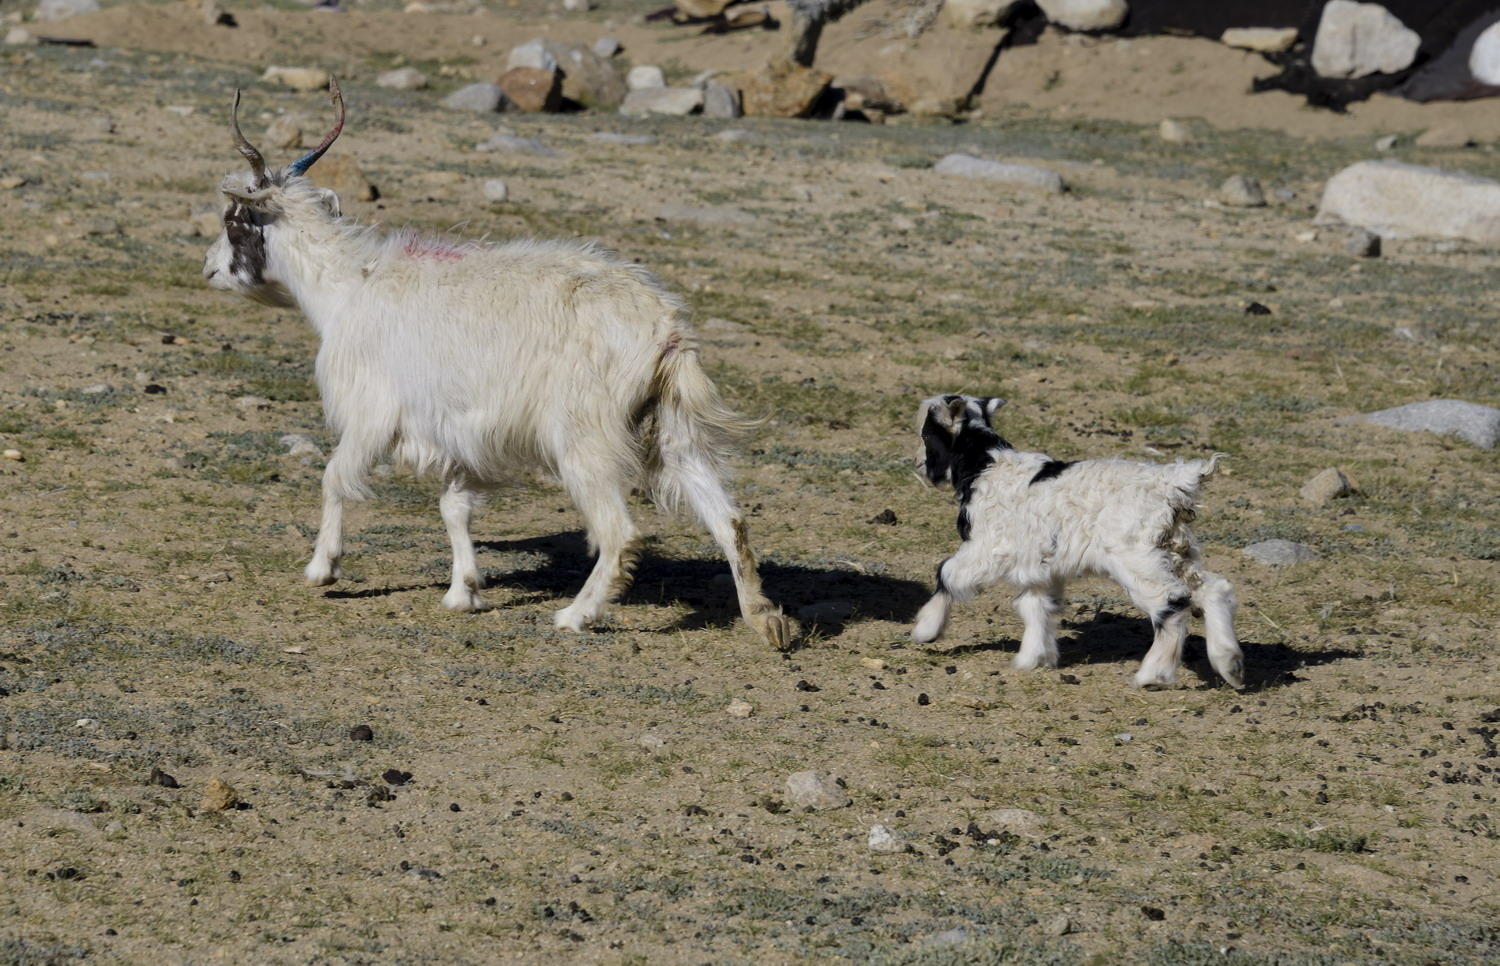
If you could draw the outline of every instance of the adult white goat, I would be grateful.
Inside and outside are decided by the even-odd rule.
[[[919,612],[911,637],[923,644],[937,639],[944,630],[953,601],[966,599],[1002,579],[1021,590],[1016,603],[1025,625],[1015,665],[1023,669],[1057,665],[1056,617],[1065,581],[1081,576],[1108,576],[1118,583],[1151,620],[1156,636],[1134,680],[1140,687],[1174,684],[1192,608],[1202,609],[1209,663],[1234,688],[1243,688],[1243,658],[1233,627],[1234,597],[1230,582],[1206,569],[1191,528],[1202,480],[1214,471],[1218,457],[1161,465],[1114,459],[1061,462],[1040,453],[1015,451],[993,428],[990,420],[1004,400],[951,394],[925,400],[916,417],[925,450],[921,466],[932,484],[949,483],[956,489],[960,506],[957,524],[962,546],[937,568],[936,593]]]
[[[582,513],[597,561],[577,598],[556,614],[556,626],[576,632],[597,619],[631,579],[637,534],[626,501],[633,486],[645,485],[663,507],[688,504],[727,555],[745,622],[778,648],[788,646],[792,625],[764,595],[742,516],[722,483],[729,442],[744,423],[727,408],[701,367],[683,304],[643,269],[589,243],[525,240],[492,246],[363,227],[341,217],[337,196],[302,177],[341,133],[345,108],[336,81],[330,87],[339,120],[317,149],[275,172],[239,130],[235,92],[233,141],[252,171],[224,179],[224,230],[208,252],[204,272],[210,285],[270,305],[301,308],[321,339],[315,373],[329,424],[341,437],[323,476],[323,517],[306,578],[311,585],[329,585],[340,577],[343,504],[368,496],[367,471],[384,454],[445,481],[440,508],[453,548],[452,583],[442,602],[457,611],[481,609],[480,579],[469,529],[472,512],[487,488],[528,466],[555,474]]]

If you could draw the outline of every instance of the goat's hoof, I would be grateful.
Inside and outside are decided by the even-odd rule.
[[[1013,666],[1019,670],[1027,671],[1045,668],[1050,669],[1057,667],[1058,659],[1056,655],[1018,655],[1013,662]]]
[[[1164,690],[1176,688],[1176,674],[1140,671],[1135,675],[1133,682],[1136,686],[1145,690]]]
[[[467,613],[477,612],[483,610],[485,606],[481,597],[475,592],[464,586],[450,588],[443,598],[442,603],[443,607],[453,611]]]
[[[796,640],[796,627],[791,619],[780,613],[765,614],[758,622],[757,632],[778,651],[788,651]]]
[[[554,626],[560,630],[578,633],[587,629],[591,619],[576,610],[575,612],[571,606],[556,613],[554,617]]]
[[[340,568],[337,564],[329,565],[314,560],[306,568],[304,574],[306,582],[309,586],[316,587],[328,586],[337,582],[342,576]]]
[[[1237,658],[1229,666],[1222,668],[1216,668],[1221,677],[1228,685],[1237,690],[1244,690],[1245,686],[1243,662]]]

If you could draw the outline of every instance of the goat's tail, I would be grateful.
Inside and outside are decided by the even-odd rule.
[[[737,441],[753,429],[757,422],[738,415],[725,404],[716,386],[703,370],[689,335],[677,329],[667,339],[657,359],[650,395],[653,412],[645,434],[646,461],[653,499],[661,508],[675,511],[686,503],[698,511],[707,494],[700,492],[705,486],[718,490],[729,473],[729,462]]]

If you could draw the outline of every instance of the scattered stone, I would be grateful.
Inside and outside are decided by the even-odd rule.
[[[755,140],[755,135],[748,130],[735,128],[729,128],[721,131],[713,135],[714,139],[728,143],[743,143]]]
[[[665,739],[659,735],[649,732],[645,732],[639,737],[637,742],[640,747],[648,751],[657,752],[665,748],[667,743]]]
[[[592,0],[563,0],[563,9],[568,12],[589,12],[593,7]]]
[[[899,519],[893,510],[887,508],[871,518],[868,522],[874,524],[893,526],[899,524]]]
[[[1037,0],[1037,4],[1050,22],[1072,30],[1085,31],[1107,30],[1118,26],[1124,21],[1128,11],[1126,0]]]
[[[1362,415],[1356,418],[1362,421],[1391,428],[1412,431],[1423,431],[1446,435],[1455,435],[1481,449],[1492,449],[1500,439],[1500,409],[1458,399],[1437,399],[1405,405]]]
[[[1048,194],[1062,193],[1066,187],[1060,175],[1048,169],[1032,165],[985,160],[965,154],[950,154],[941,159],[934,167],[934,171],[940,174],[987,180],[1020,187],[1032,188]]]
[[[1179,119],[1167,118],[1160,123],[1158,131],[1159,136],[1164,142],[1183,145],[1195,143],[1196,138],[1195,125],[1188,121]]]
[[[845,621],[855,613],[855,606],[852,602],[841,600],[830,600],[817,602],[798,608],[797,615],[799,619],[806,622],[822,624],[835,624]]]
[[[747,718],[754,713],[754,707],[750,702],[736,698],[726,707],[725,711],[729,716],[737,718]]]
[[[1384,153],[1391,151],[1398,145],[1400,138],[1396,135],[1386,135],[1379,138],[1374,142],[1374,146],[1377,151]]]
[[[298,91],[313,91],[325,89],[329,86],[330,76],[328,71],[321,68],[309,67],[296,67],[268,66],[262,76],[262,81],[277,83]]]
[[[1003,832],[1029,837],[1035,837],[1042,834],[1043,824],[1041,816],[1034,811],[1017,808],[1007,808],[987,811],[978,816],[978,823],[984,827]]]
[[[501,132],[497,132],[486,141],[476,145],[475,150],[479,152],[490,152],[524,154],[542,157],[558,157],[560,152],[536,139],[522,137]]]
[[[639,65],[631,68],[626,77],[626,83],[628,90],[633,91],[666,87],[664,72],[659,67],[652,65]]]
[[[1003,18],[1022,0],[945,0],[941,12],[944,19],[949,25],[961,29],[977,30],[999,26]]]
[[[743,112],[747,115],[794,118],[810,116],[828,89],[832,80],[831,75],[778,58],[761,70],[748,76],[738,85],[741,91]]]
[[[1243,548],[1242,553],[1261,563],[1277,567],[1295,564],[1315,559],[1318,555],[1310,548],[1302,544],[1278,538],[1259,542]]]
[[[1415,146],[1434,148],[1460,148],[1475,145],[1475,139],[1466,127],[1457,123],[1442,123],[1427,129],[1414,140]]]
[[[154,785],[171,789],[176,789],[182,787],[175,777],[167,773],[158,767],[153,767],[148,778],[148,784]]]
[[[400,90],[416,90],[425,89],[429,82],[427,76],[421,71],[413,67],[403,67],[384,72],[378,75],[375,80],[375,84],[382,88]]]
[[[321,458],[322,454],[320,449],[312,439],[302,434],[284,434],[279,441],[286,449],[287,456],[310,456],[316,458]]]
[[[1353,79],[1376,73],[1397,73],[1409,67],[1415,59],[1421,43],[1420,35],[1408,28],[1386,8],[1376,3],[1363,3],[1352,0],[1330,0],[1323,8],[1314,43],[1311,62],[1314,69],[1320,76]]]
[[[330,154],[321,159],[319,163],[311,169],[309,175],[314,184],[333,190],[343,200],[351,199],[366,202],[375,201],[380,193],[365,176],[356,160],[348,154]]]
[[[55,21],[98,11],[100,7],[98,0],[41,0],[33,14],[33,21]]]
[[[12,46],[20,46],[35,45],[39,43],[38,38],[25,28],[20,26],[13,26],[6,32],[5,43]]]
[[[562,107],[562,73],[556,69],[546,70],[527,67],[515,67],[508,70],[498,78],[498,84],[512,106],[524,112],[557,112]]]
[[[12,448],[7,448],[0,454],[7,460],[20,462],[24,460],[24,455],[20,450]]]
[[[361,742],[368,742],[373,741],[374,735],[373,729],[369,725],[361,724],[351,728],[349,734],[350,740]]]
[[[668,204],[656,209],[655,218],[667,221],[687,221],[707,225],[740,225],[747,226],[757,224],[754,216],[740,209],[722,206],[696,206],[677,204]]]
[[[1361,161],[1334,174],[1325,187],[1316,221],[1322,223],[1339,221],[1378,233],[1385,238],[1433,237],[1463,239],[1486,245],[1500,245],[1500,182],[1468,174],[1390,160]]]
[[[704,102],[704,92],[696,88],[655,87],[631,90],[619,108],[621,114],[629,116],[641,116],[652,114],[675,116],[686,116],[700,109]]]
[[[613,108],[622,103],[628,92],[624,77],[614,65],[587,45],[573,42],[548,41],[547,48],[563,71],[563,97],[594,108]]]
[[[859,660],[860,666],[876,671],[882,671],[888,668],[887,662],[881,659],[865,657]]]
[[[282,115],[265,128],[264,140],[270,147],[278,149],[295,149],[301,147],[304,133],[300,118],[295,115]]]
[[[482,192],[487,202],[494,203],[502,203],[508,201],[508,185],[503,179],[493,178],[484,180],[482,187]]]
[[[236,788],[219,778],[214,778],[205,786],[201,803],[203,809],[213,811],[224,811],[235,807],[239,802],[239,798]]]
[[[273,403],[269,399],[255,395],[243,395],[234,398],[233,402],[236,407],[245,412],[269,409]]]
[[[830,773],[818,770],[807,770],[791,774],[786,782],[785,793],[788,801],[792,806],[825,809],[844,807],[851,804],[852,800],[838,779]]]
[[[1234,175],[1227,179],[1219,188],[1219,200],[1225,205],[1237,207],[1262,207],[1267,204],[1261,185],[1257,179],[1241,175]]]
[[[1301,487],[1299,494],[1303,501],[1317,505],[1321,505],[1354,492],[1354,488],[1347,476],[1339,469],[1330,467],[1319,472]]]
[[[1382,252],[1382,241],[1379,235],[1363,229],[1356,228],[1348,232],[1343,241],[1343,249],[1350,254],[1360,257],[1379,257]]]
[[[724,119],[734,119],[743,116],[740,94],[738,90],[722,83],[710,82],[703,89],[703,112],[705,116]]]
[[[534,39],[511,49],[506,64],[507,70],[523,67],[544,70],[556,70],[560,66],[556,57],[548,48],[546,41],[539,39]]]
[[[1072,930],[1071,920],[1065,915],[1058,915],[1046,921],[1044,928],[1045,934],[1052,937],[1062,937],[1068,935]]]
[[[589,139],[597,142],[636,146],[650,145],[656,143],[658,139],[652,135],[640,134],[630,134],[614,132],[597,132],[590,135]]]
[[[611,36],[604,36],[595,40],[590,49],[597,56],[604,59],[611,58],[620,52],[622,46],[619,40]]]
[[[13,175],[0,178],[0,190],[13,190],[23,186],[28,182],[26,177]]]
[[[506,94],[498,85],[485,82],[477,82],[454,91],[442,100],[442,105],[450,109],[486,113],[504,110],[507,104]]]
[[[882,824],[876,824],[870,828],[867,837],[867,847],[874,852],[886,854],[903,853],[909,847],[906,837],[900,833]]]
[[[1228,28],[1221,35],[1220,40],[1224,45],[1265,53],[1283,52],[1290,49],[1297,39],[1298,29],[1294,27],[1277,28],[1273,27],[1252,27],[1250,28]]]

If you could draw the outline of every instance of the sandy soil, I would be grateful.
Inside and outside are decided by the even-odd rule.
[[[1180,77],[1122,70],[1098,83],[1120,95],[1107,112],[1064,79],[1020,107],[993,90],[975,123],[887,125],[451,115],[434,102],[544,25],[487,18],[245,11],[231,42],[168,8],[112,8],[80,24],[101,46],[0,51],[0,175],[26,179],[0,195],[0,445],[24,458],[0,461],[0,962],[857,962],[1482,963],[1500,956],[1499,677],[1493,663],[1500,550],[1496,456],[1455,440],[1344,423],[1350,414],[1437,396],[1497,404],[1492,251],[1411,241],[1357,260],[1329,233],[1301,242],[1322,180],[1367,153],[1372,131],[1421,129],[1448,109],[1300,124],[1305,112],[1204,101],[1170,111],[1233,119],[1192,146],[1162,146],[1147,105]],[[646,264],[693,302],[711,371],[737,407],[768,420],[744,451],[739,482],[772,595],[804,616],[810,635],[790,656],[771,653],[736,622],[722,560],[696,528],[638,507],[652,539],[629,597],[593,634],[560,635],[549,622],[588,568],[576,514],[553,487],[525,478],[498,494],[477,524],[493,610],[470,616],[440,610],[448,559],[432,484],[393,471],[351,518],[347,582],[326,592],[298,584],[316,517],[321,457],[287,455],[281,436],[300,432],[328,452],[310,372],[316,340],[297,316],[232,301],[203,287],[198,213],[215,210],[218,178],[237,163],[223,123],[228,91],[244,85],[252,138],[279,112],[323,113],[323,98],[260,85],[263,66],[313,56],[349,77],[350,126],[334,153],[357,158],[382,198],[345,206],[358,219],[491,236],[592,236]],[[921,397],[945,389],[1003,394],[1005,435],[1060,458],[1229,453],[1199,518],[1210,563],[1238,586],[1251,689],[1237,694],[1211,682],[1195,637],[1181,689],[1142,693],[1127,686],[1150,630],[1111,584],[1071,589],[1061,669],[1023,674],[1008,666],[1020,625],[1000,591],[960,611],[946,640],[922,649],[905,637],[937,561],[953,548],[952,499],[913,480],[911,414]],[[668,30],[557,19],[550,30],[622,36],[637,63],[670,51],[684,70],[764,53],[774,35],[691,42]],[[931,161],[954,149],[1048,165],[1070,181],[1069,194],[1045,198],[937,176]],[[803,767],[838,773],[853,803],[827,812],[788,807],[784,780]],[[1233,172],[1285,193],[1262,210],[1204,205]],[[1254,563],[1240,548],[1274,536],[1310,545],[1318,559],[1281,570]],[[1395,156],[1498,176],[1494,151],[1399,148]],[[1359,492],[1324,506],[1301,502],[1297,488],[1323,466],[1343,467]],[[434,72],[436,90],[394,94],[370,82],[399,55]],[[1051,39],[1015,55],[1037,79],[1090,48]],[[474,152],[498,128],[545,141],[553,157]],[[910,852],[872,854],[864,841],[876,822],[908,836]],[[504,176],[514,200],[487,208],[478,185]],[[646,146],[600,142],[599,131],[652,134]],[[234,787],[238,805],[205,800],[214,778]]]

